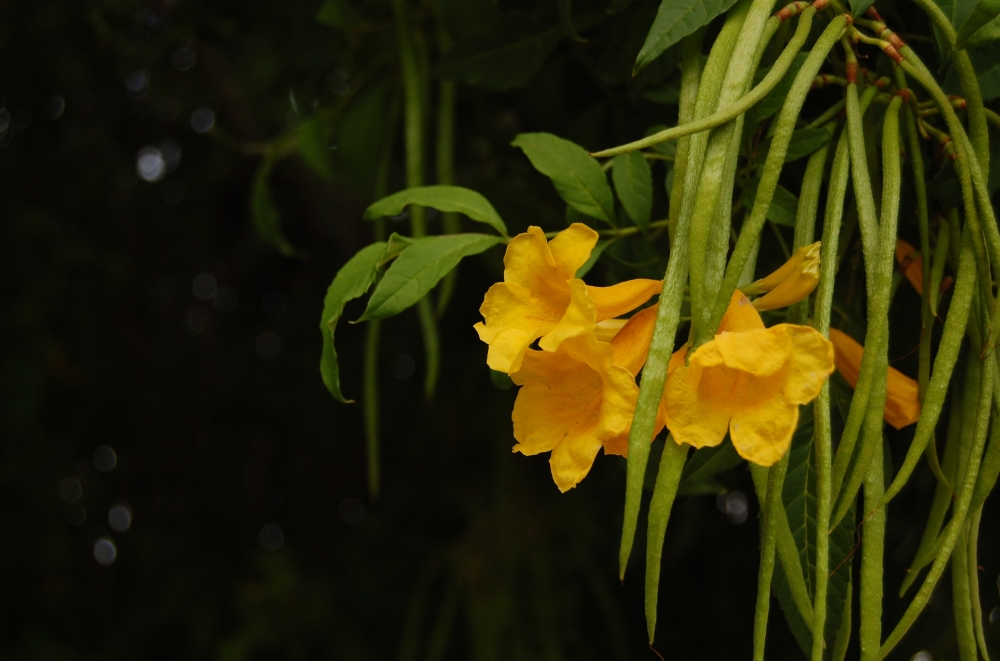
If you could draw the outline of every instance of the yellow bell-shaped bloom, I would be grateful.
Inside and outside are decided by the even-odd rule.
[[[761,311],[772,310],[791,305],[808,297],[815,289],[818,283],[820,274],[820,241],[799,249],[778,269],[766,277],[742,288],[745,294],[754,295],[767,292],[765,295],[753,301],[754,308]]]
[[[827,339],[810,327],[786,324],[765,328],[757,312],[746,297],[736,290],[717,336],[694,351],[687,365],[679,365],[668,377],[661,406],[667,427],[678,444],[687,443],[697,448],[720,445],[728,431],[738,453],[747,460],[763,466],[771,466],[787,451],[798,420],[798,406],[814,399],[834,367],[833,348]]]
[[[897,430],[918,422],[921,411],[919,396],[919,390],[917,382],[890,366],[887,372],[887,384],[886,399],[883,417],[885,421]],[[830,328],[830,339],[833,344],[836,368],[853,389],[857,386],[864,348],[850,336],[836,329]]]
[[[474,325],[481,339],[489,345],[487,362],[491,369],[512,374],[520,369],[525,350],[537,339],[542,350],[554,351],[565,339],[583,334],[588,320],[575,317],[570,307],[570,290],[572,281],[582,282],[575,278],[576,271],[587,261],[597,240],[597,232],[577,222],[547,242],[540,228],[531,226],[528,231],[513,238],[504,257],[504,282],[493,285],[487,293],[480,310],[486,322]],[[636,278],[607,288],[584,285],[588,299],[594,304],[597,322],[612,319],[635,309],[661,290],[661,281]]]
[[[895,250],[896,258],[904,275],[916,291],[917,293],[922,295],[923,281],[923,265],[921,256],[912,245],[901,239],[897,239]]]

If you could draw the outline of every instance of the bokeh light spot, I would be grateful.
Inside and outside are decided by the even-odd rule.
[[[130,506],[126,503],[122,503],[113,506],[109,511],[108,516],[108,524],[115,532],[125,532],[130,528],[132,521],[132,511]]]
[[[93,457],[94,466],[100,471],[105,473],[113,471],[116,467],[118,463],[117,455],[114,449],[106,445],[101,445],[95,451]]]
[[[201,107],[192,112],[190,123],[193,130],[200,134],[208,133],[214,127],[215,121],[215,113],[210,109],[205,107]]]
[[[157,182],[165,176],[167,169],[167,165],[162,153],[158,148],[150,146],[146,146],[139,150],[136,160],[136,172],[142,179],[148,182]]]
[[[101,537],[94,543],[93,550],[93,555],[96,561],[103,566],[110,566],[117,560],[117,547],[113,540],[107,537]]]

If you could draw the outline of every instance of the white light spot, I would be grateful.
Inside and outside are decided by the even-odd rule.
[[[726,515],[728,520],[735,525],[740,525],[744,523],[748,516],[748,502],[745,494],[739,490],[734,490],[727,495],[726,500]]]
[[[93,457],[93,461],[95,468],[102,472],[111,472],[116,468],[118,460],[114,449],[106,445],[102,445],[95,450]]]
[[[138,151],[136,162],[136,170],[138,175],[147,182],[157,182],[165,176],[167,169],[167,165],[162,153],[158,148],[150,146],[146,146]]]
[[[93,550],[93,556],[98,563],[104,566],[110,566],[116,561],[117,555],[117,548],[113,540],[107,537],[101,537],[94,543]]]
[[[45,108],[47,117],[52,120],[56,120],[60,118],[64,112],[66,106],[64,98],[58,95],[53,95],[46,101]]]
[[[108,524],[115,532],[125,532],[130,528],[132,521],[132,511],[130,507],[127,503],[122,503],[114,506],[109,510],[108,517]]]
[[[203,134],[209,132],[214,127],[215,119],[215,114],[211,109],[204,107],[200,107],[191,114],[190,122],[192,129],[199,134]]]
[[[917,652],[912,658],[911,656],[911,661],[934,661],[931,653],[925,650]]]

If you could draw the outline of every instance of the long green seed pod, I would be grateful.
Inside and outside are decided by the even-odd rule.
[[[699,30],[683,40],[681,46],[682,50],[681,77],[678,123],[682,125],[691,122],[694,116],[701,75],[701,51],[703,30]],[[673,174],[673,183],[669,203],[669,239],[673,241],[682,205],[685,178],[690,150],[690,138],[686,136],[677,141]]]
[[[975,292],[976,268],[968,237],[964,237],[967,243],[963,245],[950,308],[946,320],[923,406],[914,436],[903,463],[885,494],[880,507],[888,503],[906,484],[931,438],[941,412],[970,313],[973,296]]]
[[[972,510],[968,530],[968,569],[973,621],[975,636],[984,661],[989,661],[989,656],[986,644],[979,587],[978,556],[978,541],[982,510],[981,506]]]
[[[836,43],[846,23],[846,17],[837,15],[825,29],[810,52],[794,80],[778,117],[778,127],[766,158],[753,209],[742,230],[727,267],[723,282],[718,292],[708,328],[717,328],[724,314],[755,240],[763,227],[784,161],[790,139],[806,96],[814,78],[829,52]]]
[[[689,447],[677,444],[669,435],[665,441],[665,445],[658,470],[648,514],[646,561],[645,600],[645,612],[650,646],[653,643],[657,618],[657,609],[662,550],[667,526],[671,510],[681,478]]]
[[[796,214],[796,221],[793,239],[793,251],[810,244],[815,240],[816,217],[818,212],[823,178],[829,147],[829,141],[809,157],[804,173]],[[794,304],[789,308],[788,319],[790,323],[804,324],[808,317],[808,298]],[[836,124],[832,123],[824,127],[832,134]]]
[[[738,128],[742,129],[742,122],[738,118],[713,132],[709,138],[696,195],[697,201],[691,223],[690,252],[691,332],[696,347],[715,334],[718,324],[710,327],[707,323],[715,293],[706,280],[709,263],[717,254],[712,248],[713,230],[719,225],[717,211],[721,193],[732,197],[726,184],[727,165],[731,163],[734,174],[739,145]],[[730,106],[744,93],[766,45],[782,21],[773,16],[765,22],[760,20],[770,9],[771,3],[754,3],[744,25],[720,92],[719,105],[722,109]],[[797,53],[808,36],[815,8],[810,6],[801,15],[796,32],[785,51]],[[725,228],[722,258],[728,245],[728,228]],[[748,43],[757,46],[751,51]]]
[[[825,632],[829,570],[829,523],[831,512],[832,437],[830,388],[828,379],[823,385],[814,405],[814,445],[816,469],[816,574],[815,578],[813,632]],[[838,140],[831,169],[828,189],[821,248],[820,276],[814,308],[814,328],[828,338],[836,271],[838,243],[850,170],[849,155],[846,132],[843,132]],[[822,635],[814,635],[811,660],[823,661],[824,639]]]
[[[640,391],[629,437],[623,528],[619,557],[620,576],[623,580],[637,525],[650,446],[657,410],[666,378],[666,368],[673,350],[688,273],[688,243],[691,212],[707,136],[700,134],[691,137],[682,206],[675,229],[656,321],[648,355],[640,384]],[[712,49],[700,80],[695,111],[696,118],[702,113],[708,114],[714,110],[725,67],[730,59],[751,1],[741,0],[730,11]]]
[[[882,508],[867,518],[861,528],[862,542],[859,601],[860,605],[859,631],[860,655],[862,661],[872,661],[877,659],[881,640],[881,628],[883,593],[883,571],[886,516],[886,510]],[[879,442],[869,467],[865,482],[864,502],[866,510],[871,508],[881,499],[884,485],[883,442]]]
[[[983,369],[978,411],[972,446],[970,450],[968,468],[964,476],[955,501],[953,517],[942,534],[938,552],[930,571],[922,586],[897,625],[886,639],[879,651],[878,659],[885,658],[910,628],[926,605],[949,560],[950,555],[965,524],[988,430],[994,389],[994,371],[990,369]],[[971,254],[963,254],[962,261],[973,258]],[[962,253],[970,253],[967,241]]]
[[[764,506],[764,513],[762,525],[761,554],[758,577],[757,596],[755,609],[753,643],[753,661],[764,661],[764,655],[772,582],[775,560],[775,552],[778,530],[777,519],[779,511],[783,511],[782,494],[784,481],[787,471],[790,453],[786,452],[782,458],[768,470],[767,500]]]
[[[708,116],[696,119],[691,122],[666,129],[637,141],[593,153],[593,157],[602,158],[639,150],[664,142],[706,131],[723,125],[744,113],[765,97],[783,79],[802,44],[792,52],[786,49],[774,64],[763,80],[749,92],[728,106],[720,104],[719,110]],[[763,21],[759,22],[754,33],[748,33],[751,44],[756,45],[760,40],[759,35],[764,34]],[[754,54],[752,50],[742,56],[749,58]],[[770,8],[764,10],[765,17]],[[706,65],[706,78],[708,73]]]
[[[892,99],[885,113],[882,138],[883,188],[880,220],[872,227],[874,208],[866,209],[867,203],[863,203],[864,185],[859,185],[859,179],[866,174],[863,167],[857,168],[864,152],[858,153],[856,141],[861,138],[859,125],[852,129],[852,101],[848,100],[848,126],[855,194],[857,200],[863,244],[872,242],[870,233],[877,233],[877,247],[864,245],[865,262],[871,254],[875,262],[868,275],[875,278],[874,286],[869,289],[868,324],[866,335],[866,349],[862,360],[861,371],[866,369],[865,359],[870,357],[871,376],[863,424],[862,440],[853,469],[840,493],[839,505],[835,509],[830,525],[836,526],[847,512],[882,442],[883,415],[885,406],[888,359],[888,317],[892,276],[895,263],[894,257],[902,179],[900,159],[899,132],[899,111],[902,100],[898,95]]]
[[[968,562],[968,536],[966,523],[958,537],[955,549],[951,556],[952,584],[952,601],[957,643],[960,659],[976,661],[977,657],[977,644],[973,621]]]

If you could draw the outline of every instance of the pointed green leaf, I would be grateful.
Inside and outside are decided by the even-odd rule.
[[[419,240],[393,232],[389,237],[387,245],[377,264],[379,268],[390,262],[397,257],[408,247]]]
[[[547,133],[528,133],[518,135],[511,144],[522,149],[537,170],[551,179],[557,191],[566,202],[584,214],[605,221],[614,227],[615,219],[613,196],[604,172],[596,160],[583,148],[572,142]]]
[[[970,39],[974,35],[982,28],[991,22],[996,20],[1000,14],[1000,0],[979,0],[972,12],[964,21],[958,29],[956,38],[955,49],[962,49]]]
[[[370,298],[366,309],[359,321],[391,317],[417,303],[450,271],[456,266],[463,257],[480,253],[503,241],[498,237],[480,234],[456,234],[450,235],[426,237],[418,240],[404,250],[389,267]]]
[[[851,4],[852,16],[855,18],[862,16],[874,2],[874,0],[851,0]],[[806,654],[810,654],[808,650]]]
[[[340,384],[338,359],[334,343],[334,334],[337,323],[347,302],[363,295],[369,288],[376,278],[379,262],[387,246],[383,241],[368,246],[357,253],[340,269],[329,287],[325,298],[320,327],[323,338],[323,345],[320,369],[323,381],[334,398],[343,403],[353,403],[342,395]]]
[[[630,152],[616,156],[613,160],[612,171],[612,180],[619,199],[626,213],[633,222],[644,231],[648,230],[652,212],[653,188],[651,170],[645,157],[639,152]]]
[[[808,156],[819,149],[830,140],[831,134],[824,129],[811,129],[807,128],[793,131],[785,156],[785,162],[791,162]]]
[[[659,9],[635,62],[633,73],[636,73],[661,55],[666,49],[711,21],[734,5],[736,0],[662,0]]]
[[[969,37],[965,44],[966,48],[975,48],[987,45],[995,41],[1000,40],[1000,15],[986,24]]]
[[[431,207],[443,212],[460,212],[472,220],[490,225],[502,235],[507,237],[507,229],[502,219],[487,199],[477,192],[463,187],[438,185],[406,189],[384,198],[369,206],[364,216],[367,221],[382,217],[399,215],[409,204]]]
[[[269,154],[264,157],[255,175],[250,196],[250,208],[252,221],[257,234],[266,243],[270,244],[286,256],[300,256],[299,252],[286,238],[281,227],[280,216],[271,194],[269,183],[270,175],[276,160],[274,154]]]
[[[767,219],[778,224],[794,228],[799,198],[779,184],[775,190],[767,215]],[[747,209],[752,209],[754,204],[758,180],[749,180],[743,192],[742,200]]]
[[[333,173],[330,161],[330,143],[326,131],[326,125],[318,118],[314,117],[306,120],[298,130],[298,145],[299,153],[314,172],[323,178],[328,180],[333,179]]]
[[[682,488],[689,487],[712,478],[746,461],[737,452],[732,443],[723,443],[718,446],[702,448],[695,451],[686,465],[681,484]]]

